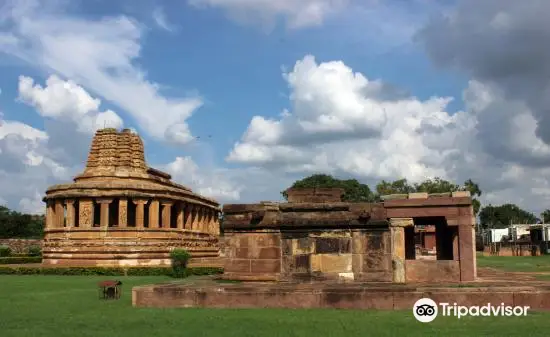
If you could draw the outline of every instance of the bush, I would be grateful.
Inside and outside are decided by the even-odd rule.
[[[37,256],[32,257],[26,256],[24,257],[18,256],[14,257],[1,257],[0,260],[0,265],[11,264],[20,264],[37,263],[41,263],[42,261],[42,257],[35,257]]]
[[[11,256],[12,253],[12,249],[10,247],[2,245],[1,247],[0,245],[0,257],[7,257]]]
[[[219,268],[204,267],[186,268],[180,275],[175,275],[172,268],[168,267],[131,267],[127,268],[107,267],[57,267],[53,268],[33,267],[18,267],[0,266],[0,274],[7,275],[49,275],[72,276],[167,276],[184,277],[194,275],[211,275],[223,273],[223,269]]]
[[[28,246],[27,253],[30,256],[34,256],[34,257],[38,256],[42,256],[42,249],[41,247],[36,245],[33,245],[29,247]]]
[[[191,257],[190,253],[184,249],[173,249],[170,254],[173,273],[174,277],[185,277],[189,275],[186,270],[188,262]]]

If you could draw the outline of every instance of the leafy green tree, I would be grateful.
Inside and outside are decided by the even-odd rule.
[[[13,211],[4,206],[0,206],[0,238],[38,238],[43,236],[44,216],[34,216]]]
[[[476,215],[477,216],[480,210],[481,206],[481,204],[477,197],[481,196],[482,192],[478,184],[474,182],[470,179],[468,179],[464,184],[462,188],[464,190],[465,190],[469,191],[472,197],[472,204],[475,216]]]
[[[482,208],[479,214],[480,222],[481,225],[486,228],[505,228],[511,224],[523,224],[536,223],[538,219],[533,213],[524,210],[514,204],[505,204],[498,206],[488,205]]]
[[[291,188],[340,188],[344,189],[343,200],[351,202],[371,202],[375,200],[375,197],[368,185],[359,183],[356,179],[351,179],[343,180],[335,178],[330,175],[322,174],[315,174],[295,182],[294,182]],[[288,197],[286,190],[281,192],[284,199],[288,201]]]
[[[394,194],[405,194],[415,192],[415,187],[408,183],[407,179],[401,179],[390,182],[383,180],[376,185],[376,192],[378,196]]]
[[[545,223],[550,223],[550,209],[547,209],[541,213],[541,220]]]
[[[462,190],[470,191],[472,198],[472,205],[476,216],[478,214],[480,207],[480,202],[476,197],[481,196],[481,191],[478,184],[469,179],[461,186],[443,179],[437,177],[432,179],[427,179],[419,183],[411,184],[405,179],[401,179],[390,182],[384,180],[376,186],[376,191],[378,196],[393,194],[403,194],[415,192],[438,193],[444,193]]]
[[[458,185],[453,183],[437,177],[432,179],[428,179],[420,183],[414,184],[414,188],[415,192],[437,193],[441,193],[452,192],[460,190],[462,188]]]

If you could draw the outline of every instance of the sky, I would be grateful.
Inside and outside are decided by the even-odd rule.
[[[298,179],[317,173],[356,179],[374,188],[378,181],[406,178],[413,183],[437,176],[460,184],[469,178],[481,185],[483,204],[514,203],[537,214],[550,206],[550,132],[550,65],[550,22],[545,17],[550,8],[548,0],[406,0],[184,0],[180,1],[134,0],[0,0],[0,203],[22,212],[43,213],[42,196],[49,185],[68,182],[83,170],[93,133],[102,127],[131,128],[143,137],[148,165],[172,174],[173,180],[222,203],[241,203],[280,199],[280,193]]]

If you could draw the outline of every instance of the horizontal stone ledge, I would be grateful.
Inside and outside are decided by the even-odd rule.
[[[498,305],[502,303],[507,306],[530,306],[529,312],[541,310],[550,310],[550,291],[530,292],[502,291],[464,292],[454,287],[454,292],[444,291],[421,291],[410,289],[395,290],[370,288],[364,289],[350,288],[334,289],[294,289],[288,288],[243,286],[238,284],[232,287],[219,285],[208,287],[195,288],[182,286],[178,287],[146,286],[132,288],[132,301],[134,307],[181,307],[252,308],[323,308],[346,309],[410,310],[417,300],[424,297],[428,297],[439,303],[456,303],[466,306],[482,306],[491,303]]]
[[[81,254],[64,255],[60,254],[55,255],[51,254],[43,257],[43,262],[49,260],[115,260],[119,261],[134,260],[161,259],[171,260],[169,254],[133,254],[139,256],[131,256],[119,258],[115,255]],[[201,252],[196,253],[193,251],[189,251],[196,256],[192,256],[191,259],[198,258],[218,258],[218,255],[205,252],[201,253]]]
[[[337,221],[331,220],[323,220],[315,219],[311,220],[301,219],[300,220],[290,221],[284,223],[248,224],[224,224],[224,230],[238,229],[243,230],[270,229],[272,228],[289,229],[308,228],[313,229],[341,229],[364,228],[385,228],[389,227],[389,222],[385,220],[375,221],[371,221],[364,223],[354,220],[341,220]]]
[[[263,204],[224,204],[222,210],[225,216],[226,215],[255,212],[265,211],[268,207],[267,205]],[[273,205],[269,205],[269,207],[273,207]]]
[[[384,208],[413,207],[420,207],[459,206],[466,206],[472,204],[472,199],[469,197],[437,197],[439,198],[417,199],[402,199],[384,200]]]
[[[279,204],[279,209],[282,211],[308,212],[309,211],[349,211],[350,207],[350,203],[342,202],[318,203],[312,203],[308,202],[306,203],[283,203]]]
[[[117,232],[126,232],[147,233],[151,233],[155,232],[160,233],[166,233],[170,232],[175,233],[188,233],[204,235],[212,235],[205,231],[201,231],[185,229],[171,228],[165,228],[161,227],[157,228],[150,228],[146,227],[142,228],[132,227],[119,227],[115,226],[113,227],[64,227],[48,228],[44,229],[44,233],[81,233],[90,232],[94,233]]]
[[[155,190],[154,188],[140,190],[133,186],[127,186],[129,187],[117,188],[110,188],[104,187],[100,189],[96,188],[90,189],[78,189],[73,191],[69,188],[61,190],[49,190],[43,200],[44,201],[59,199],[91,199],[104,197],[106,198],[151,199],[165,199],[183,202],[189,204],[210,208],[216,211],[220,211],[219,205],[216,201],[202,198],[198,195],[193,195],[182,193]]]
[[[60,255],[66,256],[71,255],[81,255],[116,256],[120,255],[129,256],[136,255],[159,254],[170,255],[171,249],[144,250],[140,249],[132,250],[115,250],[111,249],[103,251],[91,250],[73,250],[59,248],[54,250],[50,249],[43,251],[43,256],[48,257]],[[219,248],[207,247],[175,247],[178,249],[186,248],[188,250],[195,252],[203,252],[208,253],[219,252]]]

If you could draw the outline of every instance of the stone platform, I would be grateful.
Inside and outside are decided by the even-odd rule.
[[[181,283],[163,284],[135,287],[132,291],[132,302],[134,307],[180,308],[193,307],[222,308],[325,308],[348,309],[399,310],[410,310],[418,299],[427,297],[439,303],[447,303],[468,306],[482,306],[491,303],[492,305],[529,306],[531,310],[550,310],[550,282],[512,282],[508,281],[484,283],[478,282],[469,284],[401,285],[386,283],[327,283],[323,282],[301,283],[254,282],[226,283],[211,279]]]

